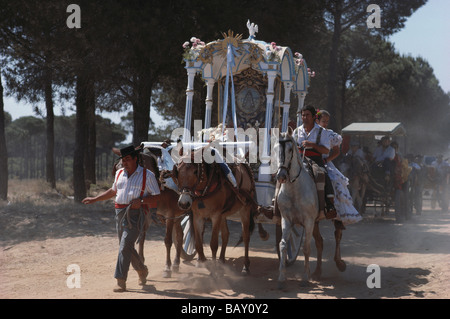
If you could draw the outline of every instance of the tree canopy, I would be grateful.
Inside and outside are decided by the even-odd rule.
[[[369,0],[325,0],[317,1],[283,0],[279,1],[259,0],[221,1],[180,0],[122,1],[117,0],[95,1],[81,0],[77,2],[80,9],[80,28],[69,27],[66,23],[71,13],[67,11],[68,3],[55,0],[32,2],[24,0],[0,0],[0,72],[5,84],[4,94],[33,102],[45,101],[45,130],[47,151],[46,158],[47,163],[60,152],[68,152],[58,145],[68,136],[54,133],[65,119],[52,116],[55,105],[67,105],[77,113],[67,124],[74,142],[72,149],[75,196],[78,201],[86,194],[85,181],[95,182],[95,155],[106,150],[122,139],[124,132],[96,114],[106,111],[128,111],[124,129],[132,132],[135,146],[145,139],[168,139],[171,129],[182,125],[185,107],[187,78],[184,65],[180,63],[183,51],[182,44],[193,36],[210,42],[222,37],[221,32],[233,31],[239,34],[247,34],[246,22],[248,18],[259,25],[258,39],[290,47],[294,51],[301,52],[316,75],[311,84],[305,103],[321,108],[330,108],[336,131],[352,121],[402,121],[412,136],[411,150],[415,152],[435,152],[449,135],[449,95],[441,89],[430,65],[423,57],[400,56],[385,37],[403,28],[405,20],[427,0],[401,1],[381,1],[382,28],[369,30],[366,23]],[[194,96],[193,117],[203,119],[206,89],[203,81],[196,76],[194,87],[201,93]],[[156,122],[150,110],[156,110],[171,125],[164,127]],[[30,119],[22,119],[30,125],[37,124]],[[427,116],[431,113],[441,115],[437,117]],[[0,132],[12,139],[19,138]],[[430,137],[418,132],[430,132]],[[431,137],[435,145],[427,142]],[[53,169],[48,165],[47,172]]]

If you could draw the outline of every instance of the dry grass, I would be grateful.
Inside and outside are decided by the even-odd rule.
[[[56,201],[66,199],[73,200],[73,187],[70,181],[59,181],[56,185],[56,189],[52,189],[49,183],[44,180],[38,179],[26,179],[22,180],[14,179],[8,181],[8,200],[9,204],[32,201],[39,204],[43,201],[46,203],[52,199]],[[102,181],[95,185],[91,185],[88,196],[95,195],[108,189],[112,184],[108,181]]]
[[[109,233],[114,230],[114,213],[112,200],[85,205],[73,201],[73,189],[69,183],[57,183],[56,190],[51,188],[49,184],[42,180],[10,180],[8,187],[8,201],[0,201],[0,241],[9,241],[15,239],[25,240],[42,239],[58,235],[71,236],[83,234]],[[94,194],[103,191],[110,187],[106,185],[91,187],[90,194]]]

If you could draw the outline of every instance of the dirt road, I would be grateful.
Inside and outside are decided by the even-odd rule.
[[[303,258],[301,254],[293,266],[289,267],[287,289],[281,291],[277,289],[278,259],[275,250],[274,224],[264,226],[272,234],[270,239],[264,243],[255,231],[251,239],[250,258],[251,275],[243,277],[239,274],[243,263],[243,246],[233,248],[240,234],[240,225],[235,222],[230,222],[231,239],[223,275],[217,278],[210,275],[208,269],[195,267],[195,262],[182,262],[180,272],[167,279],[162,278],[165,259],[165,249],[163,241],[164,228],[154,225],[149,229],[145,246],[146,263],[149,269],[148,283],[143,287],[139,286],[136,272],[131,269],[127,283],[129,292],[113,294],[112,289],[115,283],[113,276],[116,262],[118,244],[112,210],[108,203],[85,206],[77,205],[55,198],[49,198],[40,203],[31,202],[19,204],[0,204],[0,298],[12,299],[21,298],[65,299],[132,298],[149,298],[153,299],[172,298],[270,298],[446,298],[450,298],[450,215],[426,208],[422,215],[401,224],[395,223],[393,216],[375,218],[369,212],[360,223],[348,226],[344,233],[342,243],[342,256],[348,267],[343,274],[337,270],[333,261],[334,247],[334,229],[330,222],[321,222],[321,228],[325,246],[322,279],[305,285],[300,279],[303,269]],[[379,265],[379,288],[369,288],[367,284],[368,277],[375,274],[367,267],[372,264]],[[80,267],[79,287],[69,288],[77,283],[71,276],[77,269],[72,267]],[[315,266],[315,245],[312,249],[312,270]],[[210,257],[210,249],[206,246],[205,253]],[[207,229],[205,237],[208,242],[209,234]]]

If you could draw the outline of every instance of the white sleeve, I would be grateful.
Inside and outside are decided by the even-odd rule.
[[[335,132],[331,130],[328,130],[330,134],[330,147],[332,148],[336,146],[340,146],[342,142],[342,138],[341,135],[340,135]]]
[[[395,152],[394,148],[390,147],[386,150],[387,152],[387,158],[390,158],[388,159],[393,160],[395,157]]]
[[[324,129],[323,129],[321,134],[320,145],[325,147],[329,150],[331,150],[331,135],[329,131]]]
[[[149,194],[154,195],[159,195],[160,193],[159,185],[158,184],[154,174],[151,171],[147,170],[146,185],[146,190]]]
[[[117,181],[119,176],[117,175],[122,173],[119,173],[124,169],[120,169],[116,171],[115,174],[114,181],[111,187],[113,190],[117,192]]]

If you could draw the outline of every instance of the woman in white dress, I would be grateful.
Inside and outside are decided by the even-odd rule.
[[[335,193],[335,198],[334,205],[338,215],[336,219],[341,221],[345,225],[356,223],[363,219],[362,217],[353,205],[352,198],[348,189],[348,178],[343,175],[335,166],[332,161],[334,159],[338,156],[340,152],[339,148],[342,141],[342,136],[327,128],[329,123],[330,115],[328,111],[318,109],[316,121],[329,134],[331,142],[330,145],[330,153],[323,155],[328,174],[332,182]]]

